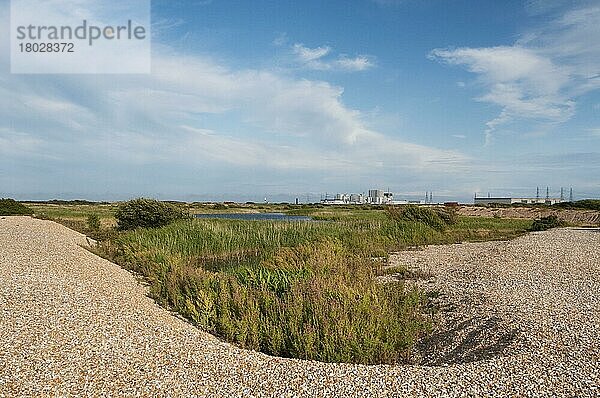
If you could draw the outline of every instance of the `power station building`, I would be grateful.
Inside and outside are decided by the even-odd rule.
[[[559,203],[564,202],[564,200],[559,198],[523,198],[501,197],[477,197],[473,199],[475,205],[479,205],[486,206],[496,204],[510,205],[517,204],[536,204],[553,205]]]
[[[354,193],[350,194],[344,193],[339,193],[332,197],[327,196],[321,200],[321,203],[327,205],[343,205],[347,204],[358,205],[366,204],[377,205],[388,205],[395,204],[393,192],[386,192],[380,189],[370,189],[367,196],[361,193]]]
[[[496,204],[508,205],[523,204],[530,204],[553,205],[564,202],[573,202],[573,188],[570,188],[569,193],[569,199],[566,201],[565,194],[565,190],[562,186],[560,189],[560,198],[550,198],[550,188],[546,186],[546,194],[544,199],[540,195],[540,188],[537,186],[535,198],[519,197],[514,198],[512,197],[491,197],[488,192],[488,197],[479,197],[475,193],[474,204],[477,205],[481,205],[486,206]]]

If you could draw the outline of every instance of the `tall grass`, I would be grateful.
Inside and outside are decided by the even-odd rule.
[[[276,268],[266,265],[240,278],[240,273],[211,273],[199,267],[184,266],[167,275],[165,287],[161,295],[165,303],[179,311],[201,327],[241,346],[274,355],[334,362],[381,363],[393,363],[408,356],[409,349],[417,337],[427,329],[427,323],[419,309],[423,301],[418,291],[405,292],[402,285],[386,286],[375,283],[373,269],[361,259],[348,253],[338,241],[326,241],[281,251],[273,264]]]
[[[373,258],[387,255],[389,251],[415,245],[496,238],[519,233],[527,227],[524,221],[486,219],[475,221],[464,219],[443,232],[419,222],[394,221],[379,213],[349,216],[332,215],[333,221],[325,215],[320,218],[330,221],[307,222],[251,221],[205,219],[185,220],[157,229],[140,229],[121,233],[101,243],[97,250],[102,255],[147,277],[153,297],[162,304],[179,312],[203,329],[241,346],[274,355],[332,362],[375,363],[394,363],[408,360],[412,346],[430,327],[426,311],[426,299],[419,291],[406,288],[402,283],[380,284],[375,281],[383,263]]]
[[[202,328],[243,347],[262,351],[268,354],[333,362],[380,363],[393,363],[406,358],[416,339],[428,329],[428,322],[423,310],[424,299],[418,291],[405,291],[403,284],[381,285],[375,279],[377,269],[372,260],[343,242],[344,235],[350,232],[347,226],[333,223],[239,222],[227,220],[195,220],[175,224],[156,230],[138,230],[121,235],[115,242],[103,242],[101,249],[105,255],[149,278],[152,295],[162,303],[181,313]]]

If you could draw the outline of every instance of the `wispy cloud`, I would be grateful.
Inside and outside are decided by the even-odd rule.
[[[322,58],[327,55],[331,52],[331,47],[327,46],[312,48],[307,47],[302,44],[297,43],[293,45],[293,50],[300,62],[308,63],[312,61],[316,61]]]
[[[353,71],[363,71],[372,68],[374,64],[369,57],[363,56],[358,56],[354,58],[349,58],[346,56],[342,56],[337,60],[335,61],[335,65],[344,70]]]
[[[155,18],[152,22],[152,37],[159,37],[164,34],[182,26],[185,25],[185,21],[179,18],[174,19],[160,18]]]
[[[313,48],[307,47],[301,43],[297,43],[292,46],[293,53],[296,57],[296,61],[306,68],[317,70],[336,70],[353,72],[358,71],[363,71],[372,68],[375,64],[371,57],[361,55],[354,57],[350,57],[344,54],[339,55],[337,58],[326,57],[332,53],[331,47],[327,46],[321,46]]]
[[[542,28],[527,32],[514,45],[479,48],[434,49],[428,56],[432,59],[449,64],[462,66],[478,76],[478,81],[486,91],[477,100],[491,103],[501,107],[500,115],[487,123],[486,140],[489,144],[493,132],[502,125],[514,120],[525,119],[549,123],[561,123],[571,118],[575,113],[577,97],[600,87],[600,73],[597,67],[600,63],[600,42],[586,39],[592,37],[600,37],[600,7],[594,6],[568,11]]]
[[[545,14],[549,12],[554,11],[562,6],[569,3],[569,0],[525,0],[525,9],[529,14],[534,15],[540,15]]]
[[[284,45],[288,42],[288,37],[286,32],[281,32],[273,39],[272,44],[275,46],[280,47]]]

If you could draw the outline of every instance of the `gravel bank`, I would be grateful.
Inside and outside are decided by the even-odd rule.
[[[493,217],[495,216],[503,218],[524,219],[532,219],[554,215],[562,220],[575,225],[596,226],[600,226],[600,211],[576,209],[556,209],[544,207],[501,207],[497,208],[476,206],[460,206],[458,209],[459,214],[466,216],[485,217]]]
[[[84,236],[51,222],[22,217],[0,218],[0,396],[425,396],[599,396],[600,276],[600,231],[565,229],[528,235],[514,241],[432,247],[419,251],[399,253],[392,259],[435,276],[420,283],[441,291],[440,304],[446,311],[440,320],[444,326],[420,351],[427,366],[369,366],[334,364],[276,358],[236,348],[200,331],[161,308],[145,295],[145,289],[131,274],[79,247],[86,242]],[[431,350],[436,344],[445,349]]]

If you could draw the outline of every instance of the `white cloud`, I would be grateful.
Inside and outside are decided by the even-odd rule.
[[[293,51],[298,57],[300,61],[305,62],[309,62],[317,60],[329,54],[332,49],[328,46],[312,48],[307,47],[302,44],[296,43],[293,47]]]
[[[281,170],[296,169],[306,169],[311,170],[325,168],[330,168],[335,170],[352,166],[333,154],[329,157],[315,152],[283,145],[279,145],[268,142],[260,142],[228,136],[211,130],[197,128],[181,124],[180,129],[189,133],[184,139],[185,149],[190,159],[202,159],[201,163],[207,159],[243,167],[253,167],[259,164],[272,168]],[[177,153],[172,155],[182,154],[179,148]]]
[[[185,25],[185,20],[178,18],[175,19],[171,18],[170,19],[164,18],[154,18],[151,25],[152,36],[157,38],[175,29]]]
[[[556,93],[568,80],[568,73],[555,65],[548,59],[538,55],[535,51],[516,46],[501,46],[488,48],[462,48],[451,50],[433,50],[431,54],[434,59],[439,59],[454,65],[464,65],[472,72],[483,75],[486,79],[499,83],[508,83],[518,81],[522,82],[527,90],[533,93],[545,94]]]
[[[292,51],[296,58],[296,61],[305,67],[316,70],[336,70],[353,72],[358,71],[363,71],[371,68],[375,66],[372,57],[362,55],[352,58],[342,54],[333,59],[324,59],[333,52],[330,46],[322,46],[314,48],[307,47],[299,43],[292,45]]]
[[[600,87],[600,74],[597,67],[600,63],[600,41],[588,39],[592,37],[600,37],[600,6],[572,10],[539,29],[527,32],[514,45],[482,48],[435,49],[429,54],[429,58],[453,65],[462,66],[478,76],[478,81],[486,90],[477,100],[495,104],[502,108],[500,115],[487,123],[486,140],[489,144],[492,133],[503,124],[514,120],[525,119],[548,123],[561,123],[571,118],[575,112],[577,97]]]
[[[525,3],[525,10],[529,13],[533,15],[539,15],[547,13],[556,9],[560,7],[569,2],[568,0],[527,0]]]
[[[554,121],[563,121],[569,118],[572,113],[573,104],[564,98],[561,91],[569,81],[568,73],[563,69],[555,65],[549,60],[528,49],[515,46],[512,47],[473,48],[462,48],[451,50],[442,50],[438,49],[431,52],[431,58],[443,61],[453,65],[463,65],[470,71],[479,75],[482,83],[487,87],[488,92],[480,97],[479,100],[496,104],[503,108],[503,120],[514,116],[530,118],[538,118]]]
[[[368,69],[374,66],[373,62],[369,58],[365,56],[360,56],[353,58],[347,58],[346,56],[342,56],[334,63],[341,69],[351,71],[363,71]]]
[[[0,153],[5,156],[37,155],[43,146],[44,142],[42,139],[23,132],[16,131],[6,127],[0,127]]]
[[[272,43],[275,46],[280,47],[286,44],[288,41],[287,33],[285,32],[281,32],[283,33],[279,33],[275,38]]]

